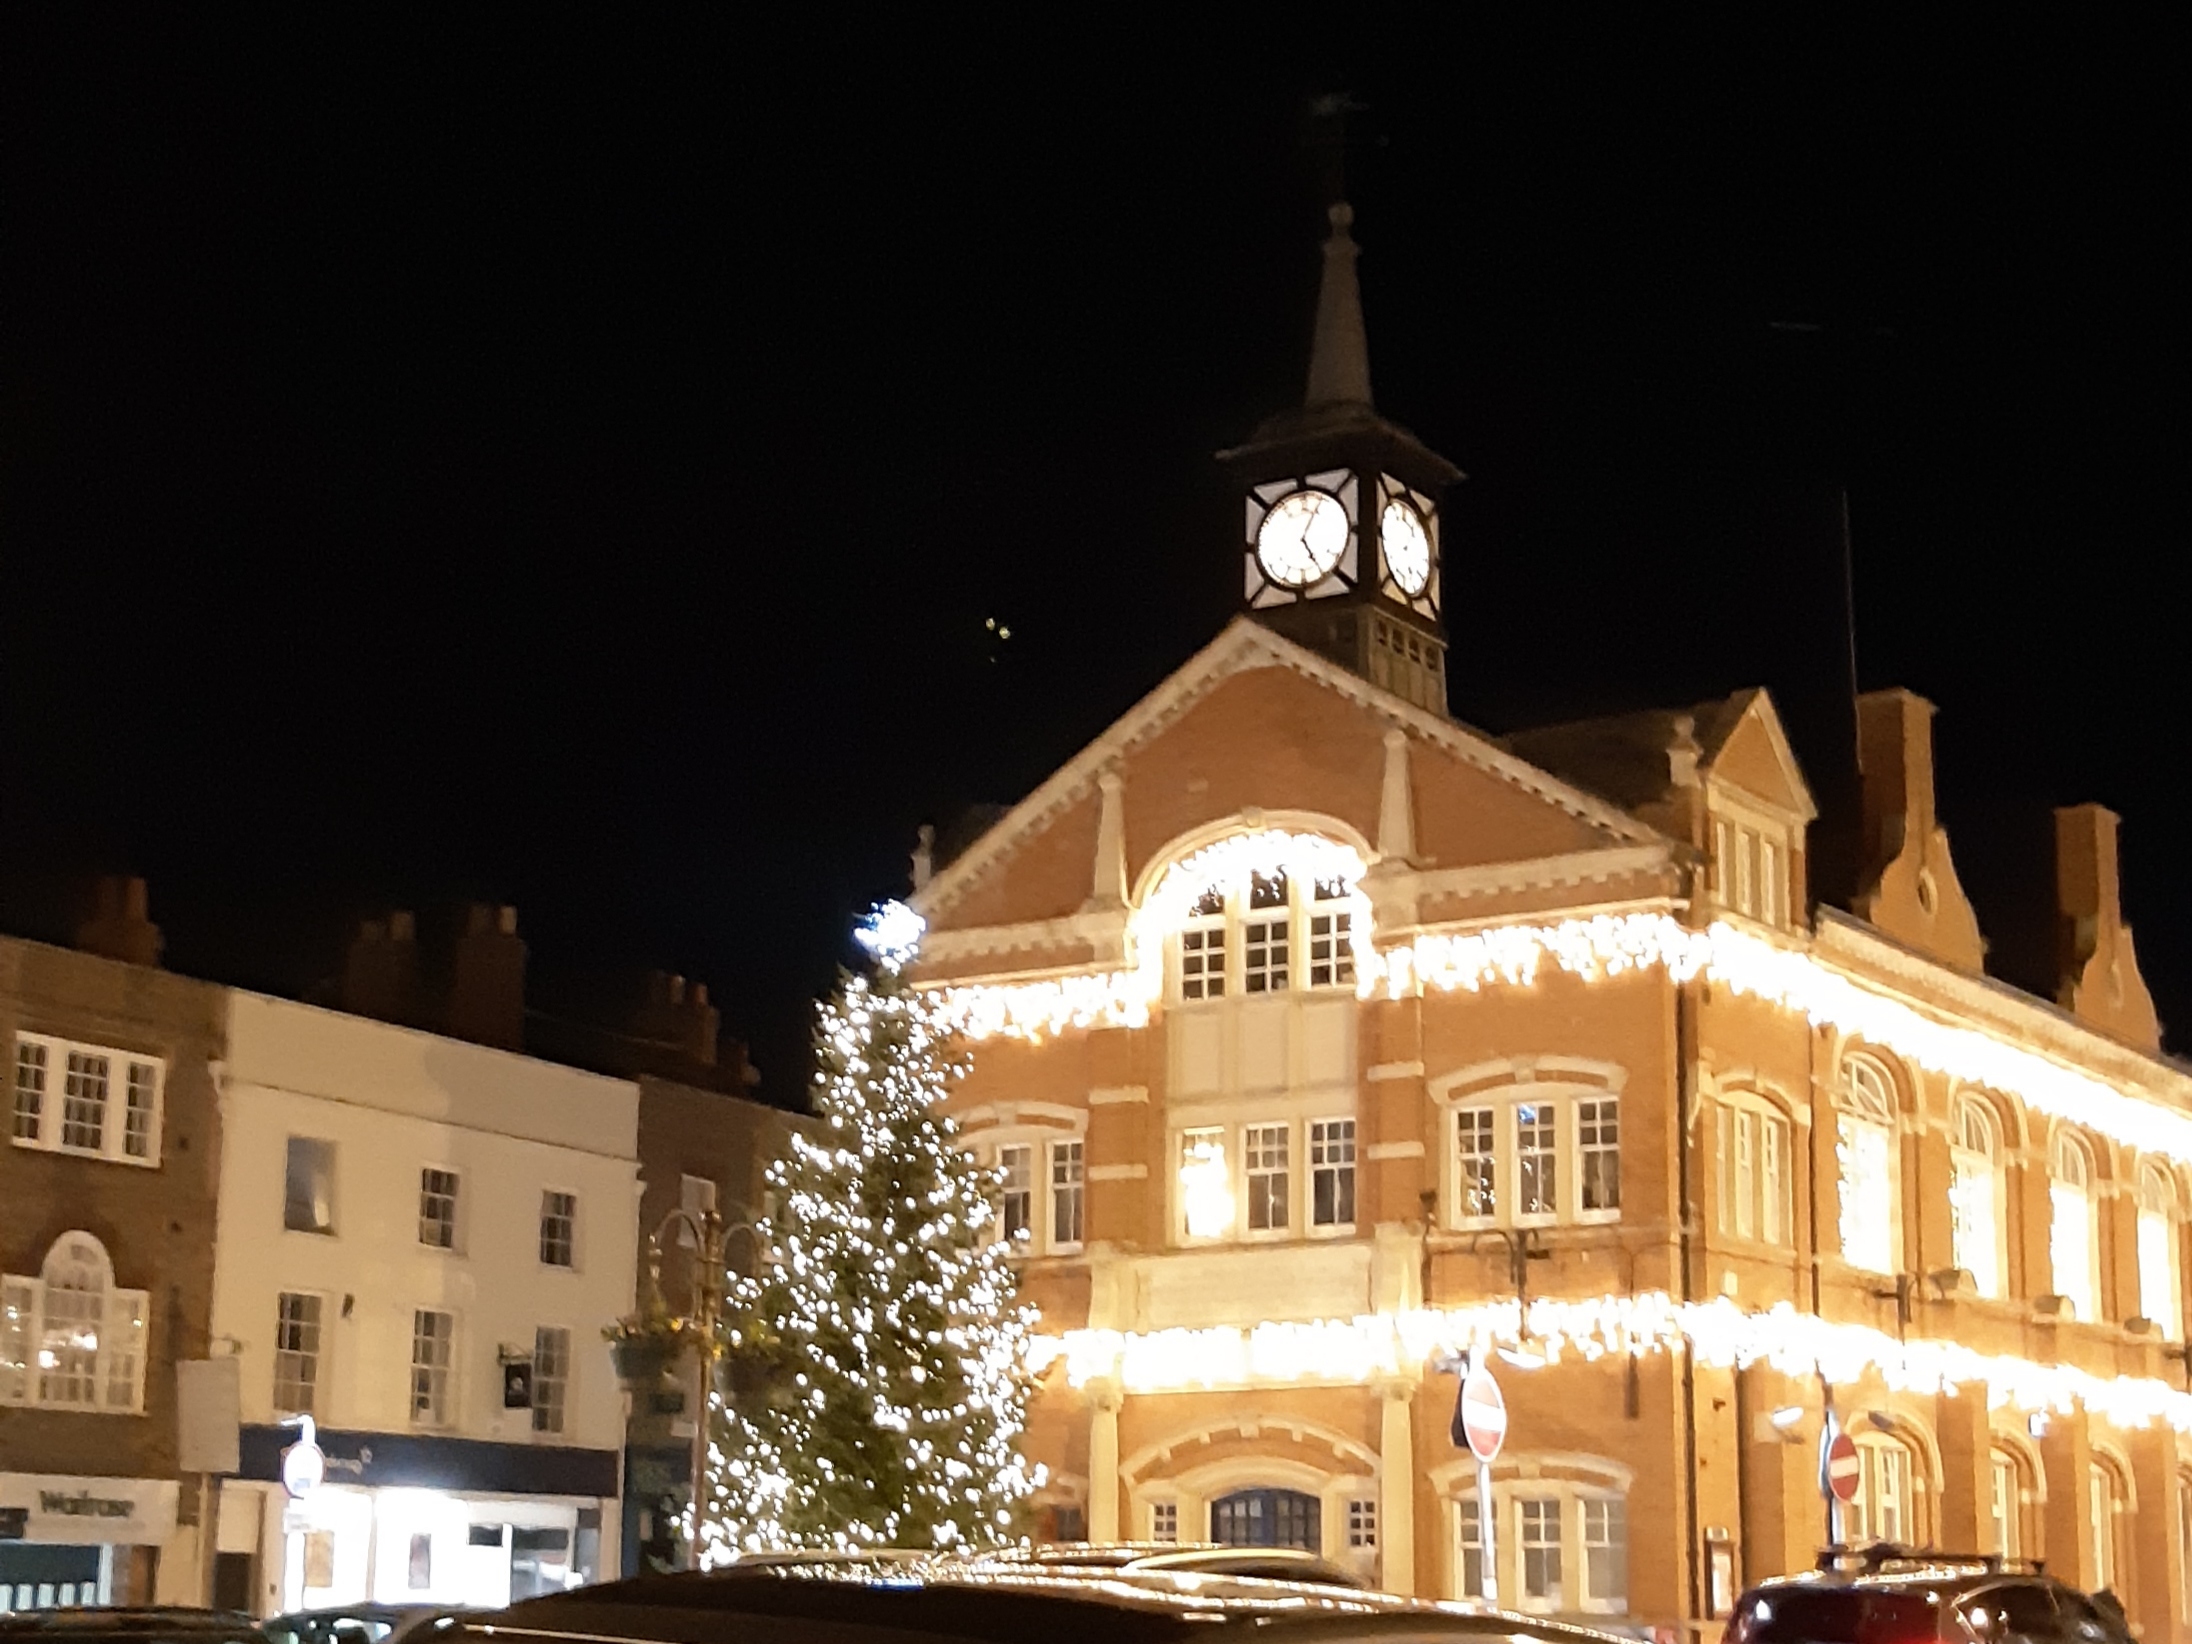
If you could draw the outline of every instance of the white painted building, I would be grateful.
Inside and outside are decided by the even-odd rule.
[[[638,1094],[636,1084],[336,1011],[234,992],[220,1095],[223,1134],[212,1321],[215,1347],[242,1361],[243,1477],[223,1487],[219,1549],[254,1558],[259,1611],[365,1601],[495,1604],[614,1571],[623,1405],[600,1334],[634,1296]],[[294,1500],[278,1480],[300,1416],[313,1418],[327,1481]]]

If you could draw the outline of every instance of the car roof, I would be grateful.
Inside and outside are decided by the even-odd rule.
[[[646,1577],[520,1602],[504,1612],[465,1620],[460,1630],[503,1641],[622,1640],[699,1644],[720,1637],[734,1616],[741,1644],[776,1644],[777,1640],[992,1644],[1035,1638],[1050,1644],[1151,1644],[1189,1638],[1207,1640],[1253,1631],[1257,1637],[1423,1640],[1532,1636],[1584,1644],[1610,1636],[1517,1616],[1324,1585],[1182,1572],[1073,1573],[1020,1566],[934,1565],[917,1574],[901,1569],[874,1579],[848,1579],[820,1563]]]

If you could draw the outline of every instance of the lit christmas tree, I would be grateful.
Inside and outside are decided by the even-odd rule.
[[[1035,1313],[1017,1302],[1017,1277],[994,1233],[996,1172],[976,1165],[938,1104],[965,1066],[904,974],[922,925],[912,911],[891,903],[865,925],[860,939],[876,960],[872,978],[848,974],[818,1019],[817,1109],[825,1131],[814,1142],[798,1135],[767,1177],[779,1197],[758,1275],[733,1279],[724,1349],[737,1407],[710,1396],[716,1485],[701,1527],[703,1562],[723,1563],[741,1551],[793,1547],[982,1547],[1018,1539],[1020,1507],[1039,1481],[1018,1449],[1030,1386],[1025,1357]]]

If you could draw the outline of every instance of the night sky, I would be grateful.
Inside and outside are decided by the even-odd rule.
[[[1455,714],[1488,729],[1770,685],[1826,798],[1850,759],[1837,496],[1849,491],[1860,684],[1906,684],[1937,701],[1943,812],[1964,878],[1999,945],[2046,914],[2048,806],[2095,798],[2124,812],[2128,909],[2165,1021],[2192,1025],[2192,862],[2175,839],[2183,747],[2184,133],[2159,42],[2119,36],[1936,39],[1851,26],[1744,33],[1489,31],[1471,13],[1198,11],[1192,37],[1152,14],[1078,27],[1004,11],[877,34],[866,11],[808,12],[808,33],[758,33],[750,9],[524,8],[403,12],[10,11],[0,33],[0,929],[55,939],[88,874],[144,873],[175,970],[295,994],[329,976],[360,914],[513,901],[543,982],[657,965],[705,979],[778,1100],[799,1099],[809,1000],[828,986],[853,909],[901,889],[917,824],[1025,792],[1223,626],[1238,602],[1237,509],[1210,454],[1301,393],[1323,207],[1304,109],[1313,93],[1353,92],[1348,163],[1379,406],[1463,467],[1445,532]]]

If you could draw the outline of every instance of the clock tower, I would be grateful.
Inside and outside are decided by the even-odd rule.
[[[1265,420],[1246,444],[1219,454],[1244,495],[1244,598],[1250,611],[1275,630],[1422,707],[1447,714],[1442,584],[1440,504],[1461,471],[1374,410],[1349,204],[1331,205],[1304,404]]]

